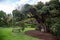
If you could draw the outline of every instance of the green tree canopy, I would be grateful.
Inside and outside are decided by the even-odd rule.
[[[37,6],[36,4],[35,7],[39,10],[44,6],[43,2],[39,1],[41,2],[38,2]]]
[[[22,12],[20,11],[16,9],[17,10],[13,10],[12,14],[13,12],[13,17],[15,20],[16,21],[22,21],[20,20],[24,19],[24,14],[20,13]]]

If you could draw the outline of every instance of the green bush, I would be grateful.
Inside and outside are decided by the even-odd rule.
[[[51,29],[54,33],[54,35],[59,36],[60,36],[60,23],[55,23],[51,28]]]

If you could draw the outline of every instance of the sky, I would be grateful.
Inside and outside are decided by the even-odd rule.
[[[27,4],[27,3],[32,5],[36,4],[40,1],[44,2],[42,3],[49,2],[51,0],[0,0],[0,10],[2,10],[8,14],[13,12],[12,11],[18,7],[19,5],[21,9],[22,5]]]

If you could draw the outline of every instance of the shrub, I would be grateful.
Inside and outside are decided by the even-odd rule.
[[[59,36],[60,36],[60,23],[55,23],[51,28],[51,29],[54,33],[54,35]]]

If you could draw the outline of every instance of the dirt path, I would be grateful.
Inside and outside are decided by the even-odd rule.
[[[31,31],[26,31],[25,34],[35,37],[40,39],[47,40],[58,40],[56,37],[51,34],[47,33],[43,33],[39,31],[35,30],[29,30]]]

